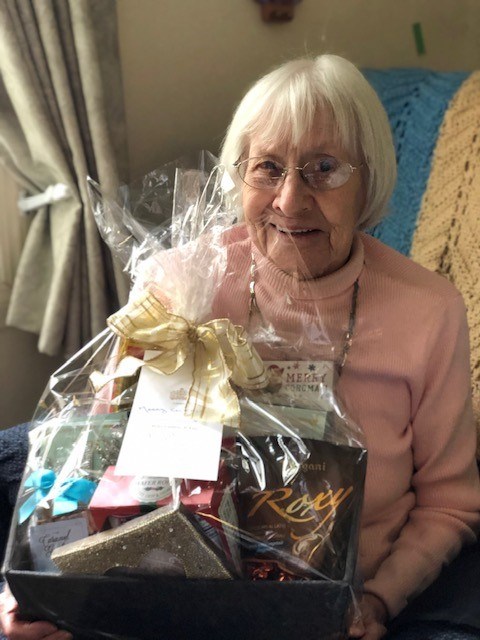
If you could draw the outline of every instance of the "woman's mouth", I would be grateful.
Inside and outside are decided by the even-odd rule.
[[[319,234],[322,232],[318,229],[312,228],[303,227],[305,228],[291,228],[283,227],[278,225],[272,224],[275,230],[281,234],[286,236],[290,236],[296,239],[304,237],[310,237],[315,234]]]

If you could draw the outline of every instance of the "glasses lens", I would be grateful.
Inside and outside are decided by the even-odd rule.
[[[262,157],[254,157],[241,162],[238,166],[238,171],[241,178],[246,184],[255,188],[274,188],[283,181],[283,175],[284,169],[280,164],[270,158]]]
[[[319,190],[324,190],[333,189],[341,186],[347,182],[352,172],[351,166],[345,162],[341,162],[334,157],[330,156],[322,156],[322,157],[307,163],[303,168],[302,173],[307,183],[313,188]]]

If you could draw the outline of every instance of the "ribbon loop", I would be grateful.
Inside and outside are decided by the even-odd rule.
[[[38,504],[46,497],[53,486],[56,478],[56,475],[53,470],[42,468],[32,472],[25,482],[25,488],[35,490],[21,506],[19,512],[19,524],[22,524],[33,512]]]
[[[53,506],[53,516],[63,515],[77,510],[82,505],[88,505],[96,488],[96,484],[93,482],[84,478],[72,478],[61,484],[59,495],[54,499]]]

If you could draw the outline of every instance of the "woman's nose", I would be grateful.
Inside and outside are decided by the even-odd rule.
[[[305,210],[310,209],[313,201],[313,197],[309,188],[305,183],[298,170],[290,169],[285,177],[283,184],[277,188],[274,199],[272,204],[274,209],[286,217],[295,217],[304,214]]]

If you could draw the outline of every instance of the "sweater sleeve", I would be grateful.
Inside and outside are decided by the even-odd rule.
[[[438,575],[443,565],[449,563],[459,552],[463,544],[473,542],[480,523],[480,487],[475,457],[476,437],[471,404],[468,329],[463,299],[458,295],[442,303],[442,307],[436,309],[428,328],[429,336],[423,371],[419,376],[418,387],[412,394],[412,421],[414,470],[412,484],[416,499],[407,521],[387,558],[383,561],[374,577],[364,583],[365,592],[373,593],[384,601],[391,617],[396,616],[410,600],[426,588]]]

